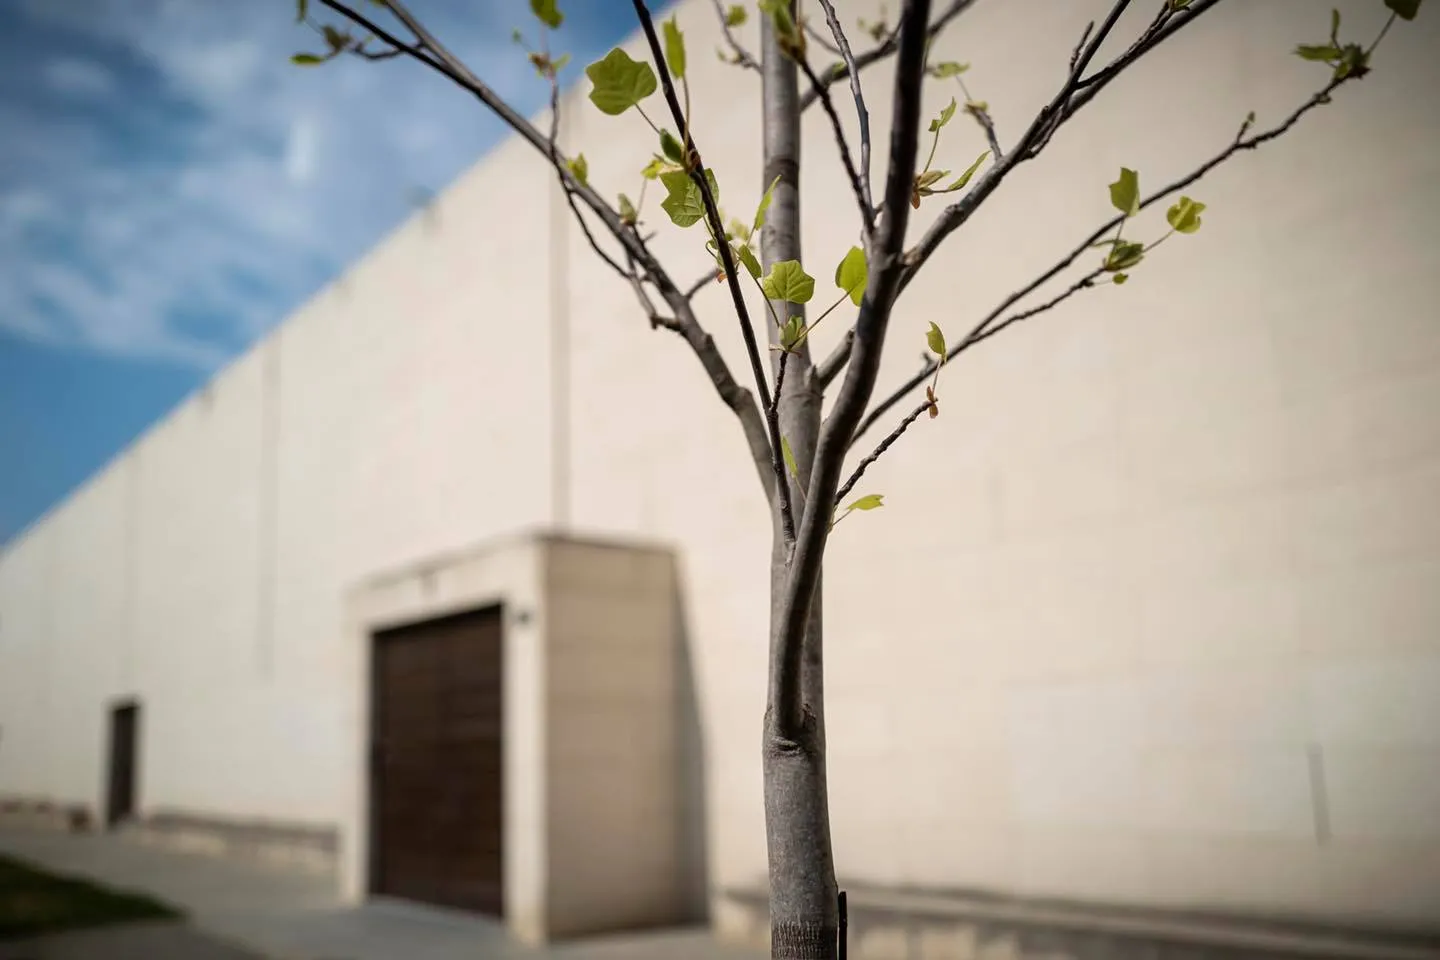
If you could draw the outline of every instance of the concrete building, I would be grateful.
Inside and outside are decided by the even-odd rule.
[[[512,139],[152,429],[0,556],[0,798],[73,804],[200,845],[242,836],[328,868],[355,898],[374,891],[498,911],[528,939],[678,918],[701,906],[732,936],[756,936],[765,864],[758,744],[765,676],[767,517],[740,433],[682,342],[646,326],[629,289],[595,259],[531,148]],[[1402,925],[1440,918],[1440,321],[1440,112],[1440,17],[1428,9],[1387,36],[1373,72],[1277,141],[1221,167],[1187,192],[1209,204],[1201,232],[1168,240],[1123,288],[1099,287],[976,348],[941,377],[942,417],[921,422],[866,477],[887,505],[836,530],[826,570],[831,791],[837,861],[845,882],[879,890],[976,890],[1040,899]],[[1325,69],[1290,52],[1327,34],[1328,8],[1257,0],[1223,5],[1101,95],[954,238],[900,301],[880,389],[913,373],[932,319],[955,336],[1110,216],[1106,186],[1124,164],[1154,187],[1228,145],[1248,110],[1273,125],[1325,82]],[[967,81],[1010,142],[1062,80],[1071,48],[1103,3],[976,3],[936,45],[940,57],[973,63]],[[721,40],[709,3],[684,0],[697,128],[730,212],[748,213],[760,194],[756,78],[707,55]],[[806,113],[806,262],[822,289],[856,233],[849,194],[823,113]],[[638,117],[596,113],[582,83],[564,99],[565,144],[586,154],[592,182],[633,195],[651,141]],[[722,288],[696,301],[738,377],[746,366]],[[682,279],[705,269],[700,236],[663,226],[657,245]],[[985,145],[981,132],[960,115],[941,139],[943,165],[963,169]],[[1385,20],[1381,3],[1343,2],[1344,32],[1369,40]],[[864,74],[875,129],[888,129],[889,72]],[[815,335],[822,356],[844,325],[845,311]],[[1123,18],[1115,36],[1135,37],[1152,9]],[[1136,237],[1164,232],[1158,209],[1139,218]],[[933,199],[916,212],[915,236],[941,208]],[[934,83],[930,113],[952,95]]]

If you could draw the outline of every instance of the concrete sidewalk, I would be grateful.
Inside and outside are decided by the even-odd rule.
[[[197,930],[276,960],[537,960],[756,960],[758,953],[717,944],[705,929],[603,938],[537,950],[513,942],[499,923],[468,915],[408,905],[385,903],[351,906],[340,903],[329,880],[266,866],[161,850],[108,835],[75,835],[46,831],[0,830],[0,852],[31,861],[44,868],[154,895],[184,910]],[[116,942],[103,953],[53,953],[56,958],[87,956],[123,957]],[[229,956],[196,953],[193,960],[230,960]],[[174,960],[193,959],[167,951],[163,955]],[[93,931],[85,937],[102,937],[107,931]]]
[[[62,933],[23,940],[0,943],[0,960],[147,960],[266,960],[260,955],[209,937],[183,922],[143,922]]]

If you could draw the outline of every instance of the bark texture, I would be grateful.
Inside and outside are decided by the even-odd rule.
[[[773,702],[767,706],[762,743],[770,896],[772,957],[787,960],[829,960],[837,956],[838,919],[837,892],[829,823],[823,704],[823,621],[818,582],[806,631],[800,681],[803,722],[797,726],[778,713]],[[802,260],[799,173],[801,158],[799,70],[781,50],[768,23],[763,26],[761,55],[764,163],[762,190],[775,183],[772,201],[761,237],[761,258],[765,269],[782,260]],[[815,375],[807,343],[786,356],[772,350],[772,366],[781,389],[776,392],[781,433],[791,446],[800,478],[810,474],[821,422],[822,387]],[[770,581],[772,663],[781,642],[778,602],[785,590],[791,548],[777,522],[774,526]],[[778,301],[770,305],[781,320],[804,313],[804,306]],[[791,477],[791,504],[802,504],[805,493]],[[778,343],[778,332],[769,312],[765,316],[771,344]]]

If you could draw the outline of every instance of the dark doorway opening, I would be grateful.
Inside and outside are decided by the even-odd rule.
[[[375,633],[372,643],[369,890],[374,894],[503,916],[502,784],[502,610],[498,606]]]
[[[112,706],[109,719],[109,768],[106,813],[106,827],[114,828],[135,815],[139,757],[140,707],[137,701],[128,701]]]

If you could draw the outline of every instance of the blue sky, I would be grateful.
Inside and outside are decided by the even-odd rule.
[[[294,0],[0,0],[0,262],[0,542],[8,540],[91,475],[131,440],[408,216],[419,196],[442,189],[505,133],[478,103],[414,62],[347,60],[309,69],[290,66],[289,54],[320,44],[293,20]],[[413,0],[411,8],[477,70],[525,113],[538,109],[547,93],[509,37],[513,26],[531,27],[527,0]],[[630,32],[635,20],[628,0],[561,0],[567,18],[558,47],[575,55],[568,77]]]

